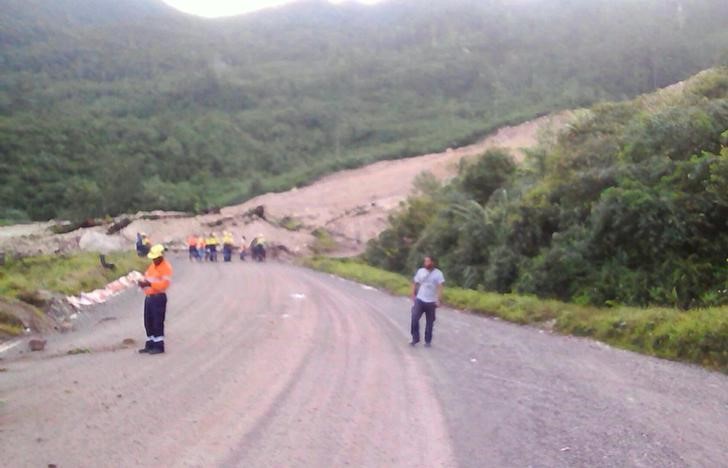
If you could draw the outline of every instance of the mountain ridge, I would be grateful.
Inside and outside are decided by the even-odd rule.
[[[25,12],[0,18],[0,34],[23,30],[32,41],[4,41],[0,72],[0,152],[6,156],[0,163],[0,219],[13,221],[59,217],[79,218],[154,208],[192,211],[238,202],[267,191],[288,189],[338,169],[430,152],[469,143],[503,125],[602,100],[622,99],[678,81],[717,62],[728,47],[728,6],[716,0],[685,0],[685,29],[677,29],[676,3],[647,2],[638,10],[631,1],[566,2],[560,10],[545,1],[505,7],[503,2],[431,2],[427,8],[413,8],[414,2],[387,2],[370,7],[316,4],[335,15],[318,15],[305,3],[239,17],[211,20],[196,18],[167,9],[155,10],[165,20],[143,19],[99,25],[89,20],[81,26],[47,28],[31,18],[56,16],[62,5],[101,5],[109,2],[64,0],[42,14],[33,8],[44,3],[3,0]],[[116,6],[144,4],[145,0],[130,0]],[[96,6],[86,16],[104,15]]]

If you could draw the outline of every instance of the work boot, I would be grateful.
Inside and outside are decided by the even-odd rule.
[[[139,349],[138,353],[149,353],[153,346],[153,342],[151,340],[147,340],[145,344],[145,347],[141,349]]]
[[[161,354],[165,352],[164,346],[164,342],[158,342],[153,344],[153,346],[148,352],[150,355]]]

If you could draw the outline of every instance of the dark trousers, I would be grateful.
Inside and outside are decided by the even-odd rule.
[[[216,245],[212,245],[208,247],[209,251],[209,260],[213,262],[217,262],[217,247]]]
[[[224,245],[223,248],[223,253],[224,261],[226,262],[230,262],[231,260],[232,250],[232,246],[228,245]]]
[[[425,337],[425,342],[430,343],[432,340],[433,327],[436,319],[436,302],[424,302],[417,298],[412,308],[411,325],[412,342],[419,342],[420,340],[419,321],[424,313],[426,318]]]
[[[164,348],[164,324],[166,312],[167,296],[163,293],[146,296],[144,306],[144,321],[147,338],[146,347],[149,349],[155,347]]]

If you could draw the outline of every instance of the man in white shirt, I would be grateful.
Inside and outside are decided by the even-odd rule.
[[[423,267],[418,270],[413,280],[413,295],[414,304],[412,308],[411,328],[412,340],[410,345],[414,346],[420,341],[419,324],[422,315],[425,314],[426,319],[425,338],[425,346],[431,346],[433,328],[436,316],[436,308],[442,303],[442,297],[443,285],[445,281],[443,273],[435,267],[435,260],[430,256],[426,256],[423,263]]]

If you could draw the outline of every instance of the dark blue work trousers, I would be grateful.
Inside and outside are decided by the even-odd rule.
[[[144,323],[148,342],[160,343],[164,341],[164,324],[166,312],[167,297],[164,293],[145,296],[144,311]]]
[[[436,311],[437,303],[433,302],[424,302],[420,299],[416,299],[411,312],[411,328],[412,340],[415,344],[420,341],[419,321],[424,313],[426,319],[425,334],[425,342],[430,343],[432,340],[433,329],[436,318]]]
[[[224,245],[223,248],[223,252],[224,262],[230,262],[231,260],[232,250],[232,246],[230,245]]]

